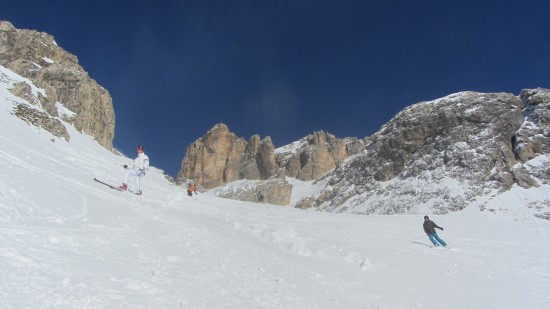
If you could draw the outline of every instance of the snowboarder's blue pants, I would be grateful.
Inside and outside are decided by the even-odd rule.
[[[429,234],[428,236],[430,240],[433,244],[435,246],[437,246],[440,244],[445,247],[448,245],[441,239],[439,237],[436,232],[432,234]],[[436,241],[437,239],[437,243]],[[439,244],[438,243],[439,241]]]

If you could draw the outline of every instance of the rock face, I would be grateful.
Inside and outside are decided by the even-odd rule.
[[[527,115],[525,121],[514,137],[515,151],[517,157],[521,162],[525,162],[535,157],[540,154],[550,154],[550,90],[539,88],[537,89],[526,89],[521,91],[520,98],[524,104],[524,113]]]
[[[203,137],[189,145],[176,181],[181,184],[187,179],[191,179],[208,189],[216,187],[236,180],[245,179],[257,180],[262,179],[267,179],[275,174],[277,170],[274,154],[274,147],[269,136],[261,141],[258,135],[253,136],[248,142],[232,133],[225,124],[217,124]]]
[[[365,141],[354,138],[339,139],[328,133],[320,131],[310,135],[290,145],[275,150],[270,138],[260,139],[259,135],[254,135],[248,142],[232,133],[225,124],[218,124],[204,136],[188,147],[178,178],[178,183],[182,183],[187,179],[192,179],[207,188],[212,188],[240,179],[258,180],[267,179],[275,174],[280,169],[284,169],[286,176],[304,180],[313,180],[319,178],[334,168],[346,158],[363,150],[365,146]]]
[[[346,158],[363,150],[365,146],[364,141],[353,138],[339,139],[328,133],[322,132],[316,132],[291,145],[275,150],[270,137],[260,140],[259,135],[254,135],[248,142],[232,133],[225,124],[218,124],[203,136],[188,147],[177,180],[179,184],[185,183],[189,178],[208,189],[215,188],[239,180],[267,180],[261,184],[249,185],[240,189],[225,189],[217,190],[213,194],[217,196],[245,201],[257,201],[256,192],[260,190],[266,193],[266,202],[278,205],[289,205],[293,186],[286,181],[286,176],[304,180],[311,180],[319,178],[334,168]]]
[[[245,182],[235,187],[230,185],[219,187],[212,190],[209,194],[219,197],[251,202],[259,202],[258,197],[258,192],[262,192],[264,195],[264,203],[284,206],[290,203],[292,192],[292,185],[287,182],[285,175],[282,173],[262,181],[252,181],[242,180],[236,182]]]
[[[507,93],[490,93],[462,92],[429,102],[422,102],[405,108],[376,133],[362,140],[353,138],[339,139],[328,133],[316,132],[294,143],[274,150],[270,139],[261,140],[255,135],[249,142],[237,137],[223,124],[218,125],[188,148],[179,177],[180,183],[186,178],[193,178],[208,188],[218,187],[240,179],[267,179],[276,173],[306,181],[317,180],[327,184],[324,189],[312,196],[302,198],[294,206],[298,208],[361,214],[433,213],[440,214],[461,210],[475,202],[484,211],[487,200],[517,185],[526,189],[550,183],[550,89],[524,89],[519,96]],[[256,202],[256,193],[260,185],[228,186],[216,188],[216,196]],[[269,202],[285,205],[287,192],[291,192],[293,186],[279,180],[268,189],[283,197]],[[550,219],[550,203],[545,200],[529,205],[536,217]]]
[[[333,169],[345,159],[350,156],[361,152],[365,147],[364,141],[356,138],[348,138],[340,139],[329,133],[318,131],[301,139],[301,140],[288,146],[277,149],[276,156],[276,161],[278,166],[286,170],[286,175],[303,181],[314,180],[319,178]]]
[[[70,122],[79,130],[83,131],[92,136],[104,147],[112,150],[112,142],[114,137],[115,117],[111,98],[107,90],[98,85],[83,69],[78,63],[77,57],[67,52],[58,46],[51,35],[31,30],[18,30],[7,21],[0,21],[0,65],[30,80],[37,86],[45,90],[47,96],[39,98],[41,104],[51,118],[62,117],[58,112],[56,104],[58,102],[75,114],[71,117],[63,116],[64,120]]]
[[[506,93],[489,94],[470,92],[457,93],[434,101],[419,103],[406,108],[398,114],[378,132],[372,136],[364,152],[345,161],[329,175],[329,182],[323,193],[317,197],[313,207],[329,211],[368,214],[421,213],[425,212],[440,213],[461,210],[478,197],[484,194],[508,190],[513,184],[528,188],[537,185],[538,181],[548,181],[548,171],[544,176],[544,168],[535,173],[521,163],[539,154],[548,153],[548,106],[549,102],[548,89],[523,90],[520,98]],[[416,205],[424,205],[421,209]]]

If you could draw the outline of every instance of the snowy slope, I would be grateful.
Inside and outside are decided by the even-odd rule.
[[[550,224],[524,211],[529,200],[522,190],[515,189],[489,203],[488,208],[506,207],[506,211],[480,212],[476,204],[460,213],[432,218],[446,229],[438,234],[450,244],[450,249],[430,248],[421,227],[422,216],[358,216],[333,214],[220,199],[203,194],[188,198],[183,189],[169,184],[159,170],[152,168],[143,181],[144,195],[140,197],[110,189],[93,181],[94,175],[118,185],[123,175],[122,165],[131,163],[131,159],[115,155],[101,147],[91,138],[68,127],[72,140],[68,143],[9,114],[15,102],[24,103],[6,90],[18,77],[6,78],[11,73],[0,67],[0,206],[0,308],[532,308],[549,308],[550,301]],[[304,195],[316,190],[293,181]],[[549,194],[540,189],[541,197]]]

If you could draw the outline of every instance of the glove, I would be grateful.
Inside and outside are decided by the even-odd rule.
[[[126,169],[129,167],[127,165],[123,165],[123,168]]]
[[[440,229],[440,230],[444,230],[441,226]]]

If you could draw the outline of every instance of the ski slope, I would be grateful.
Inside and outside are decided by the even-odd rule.
[[[0,81],[0,308],[360,308],[550,308],[550,222],[534,218],[525,206],[532,200],[550,199],[547,186],[525,191],[517,187],[489,203],[492,208],[506,210],[494,212],[481,211],[474,204],[461,213],[430,217],[446,229],[438,234],[449,244],[450,249],[431,248],[422,230],[422,216],[358,216],[306,211],[284,207],[220,199],[203,192],[188,198],[184,189],[169,183],[159,169],[151,168],[142,182],[144,196],[115,191],[92,180],[96,177],[118,185],[124,173],[123,164],[131,165],[133,159],[113,154],[100,146],[90,137],[67,125],[71,139],[68,143],[37,127],[30,126],[10,113],[15,102],[25,103],[7,91],[15,77]],[[299,192],[313,192],[312,184],[293,181]],[[148,150],[145,145],[153,167],[157,150]]]

